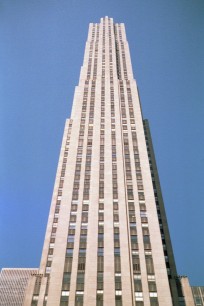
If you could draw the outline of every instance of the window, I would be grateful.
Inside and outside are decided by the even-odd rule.
[[[158,306],[159,304],[158,305],[158,301],[157,297],[150,297],[150,305],[153,306]]]
[[[120,257],[121,256],[115,256],[115,271],[116,273],[120,273],[121,272]]]
[[[155,281],[149,281],[148,284],[149,288],[149,292],[156,292],[157,290]]]
[[[121,290],[122,288],[121,279],[121,275],[117,275],[116,273],[115,278],[115,290]]]
[[[104,248],[99,247],[98,250],[98,256],[103,256],[104,254]]]
[[[147,227],[142,227],[143,235],[149,235],[149,228]]]
[[[116,256],[120,256],[120,248],[114,248],[114,255]]]
[[[78,271],[83,272],[85,271],[85,266],[86,258],[84,257],[79,257],[78,264]]]
[[[144,306],[144,305],[143,301],[136,301],[136,306]]]
[[[97,290],[103,290],[103,272],[98,272],[97,275]]]
[[[152,255],[146,255],[145,258],[146,258],[146,262],[147,274],[154,274],[154,271],[153,260],[151,256]]]
[[[140,203],[140,211],[146,211],[146,205],[142,203]]]
[[[113,218],[114,216],[114,220],[115,222],[119,221],[119,217],[118,213],[114,213]]]
[[[67,249],[66,252],[66,257],[73,257],[73,249]]]
[[[140,273],[140,267],[139,256],[135,255],[137,256],[134,255],[132,259],[133,263],[133,272],[136,273]]]
[[[101,293],[97,293],[96,300],[97,301],[96,306],[103,306],[103,294]]]
[[[116,291],[115,299],[116,305],[117,306],[122,306],[122,292],[120,291]]]
[[[75,236],[73,235],[68,235],[68,242],[69,242],[73,243],[74,241]]]
[[[83,304],[83,295],[77,294],[75,300],[75,306],[82,306]]]
[[[98,228],[98,232],[99,234],[103,234],[104,232],[104,227],[100,225]]]
[[[72,222],[76,222],[76,215],[70,215],[70,221]],[[78,196],[77,197],[78,199]]]
[[[138,246],[137,235],[131,235],[131,243],[132,249],[138,249]]]
[[[85,257],[86,255],[86,249],[84,248],[80,248],[79,251],[79,257]]]
[[[141,279],[134,279],[134,286],[135,292],[142,292],[142,286]]]
[[[76,290],[79,291],[83,291],[84,289],[84,273],[78,272],[77,277],[77,286]]]
[[[98,265],[97,266],[98,272],[103,272],[104,258],[103,256],[98,256]]]
[[[66,257],[65,260],[64,272],[71,272],[72,266],[72,257]]]
[[[69,289],[70,291],[70,285],[71,273],[69,272],[64,272],[63,278],[62,289],[63,290],[66,292],[68,292]]]

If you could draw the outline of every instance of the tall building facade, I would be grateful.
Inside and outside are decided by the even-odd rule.
[[[112,18],[104,17],[99,24],[90,24],[83,65],[81,69],[79,83],[75,90],[71,118],[66,121],[56,178],[40,266],[39,273],[30,278],[23,306],[59,306],[111,306],[170,306],[184,305],[179,303],[176,281],[176,269],[154,155],[148,121],[143,119],[136,82],[133,75],[130,54],[124,24],[113,23]]]

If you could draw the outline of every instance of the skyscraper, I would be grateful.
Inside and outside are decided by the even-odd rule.
[[[176,282],[176,269],[161,192],[149,127],[147,120],[143,120],[136,81],[133,76],[130,54],[125,32],[124,24],[114,24],[112,18],[104,17],[99,24],[90,24],[83,65],[81,69],[79,83],[75,91],[71,117],[66,121],[56,178],[39,272],[30,278],[25,298],[24,305],[53,306],[61,305],[80,306],[120,306],[151,306],[175,306],[179,304]]]

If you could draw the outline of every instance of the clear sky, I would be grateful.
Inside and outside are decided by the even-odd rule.
[[[124,22],[130,47],[134,73],[139,88],[144,117],[149,119],[150,123],[174,251],[179,275],[189,275],[192,285],[204,285],[204,187],[203,183],[204,165],[204,56],[204,0],[198,0],[72,0],[0,0],[0,141],[1,145],[0,160],[0,267],[38,267],[40,260],[50,203],[65,120],[70,114],[74,90],[77,84],[90,22],[99,22],[100,18],[107,15],[114,18],[115,22]]]

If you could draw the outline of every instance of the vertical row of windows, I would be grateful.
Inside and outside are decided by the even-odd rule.
[[[118,79],[120,79],[120,80],[124,78],[126,80],[128,80],[127,68],[125,52],[124,43],[122,39],[121,25],[119,24],[114,28],[115,36],[115,41],[116,55],[116,59],[117,69]],[[123,76],[122,78],[121,66],[122,64],[123,69]],[[121,58],[120,56],[121,54]],[[121,62],[122,59],[122,63]]]
[[[87,80],[85,83],[83,98],[82,107],[81,119],[79,133],[76,161],[74,180],[73,186],[72,197],[69,226],[68,231],[67,244],[65,260],[64,269],[64,273],[62,282],[62,286],[60,306],[68,306],[70,288],[71,276],[73,256],[76,224],[78,204],[79,192],[80,183],[81,169],[82,158],[83,152],[83,148],[85,128],[86,114],[87,109],[88,93],[88,89],[89,83]]]
[[[89,80],[91,76],[92,62],[93,48],[94,41],[92,40],[90,44],[90,48],[89,55],[88,63],[87,76],[87,80]]]
[[[117,72],[118,79],[121,79],[121,70],[120,55],[119,41],[118,32],[118,24],[117,26],[115,25],[114,27],[115,41],[116,58]]]
[[[99,171],[99,195],[98,218],[98,239],[97,260],[97,281],[96,304],[98,306],[103,306],[103,295],[104,273],[104,171],[105,153],[104,149],[105,139],[105,22],[103,23],[102,44],[102,69],[101,92],[101,108],[100,131],[100,148]]]
[[[103,306],[103,294],[104,274],[104,199],[99,199],[99,206],[98,225],[98,242],[97,261],[97,286],[96,301],[96,305],[99,306]]]
[[[134,120],[134,113],[132,97],[131,89],[129,80],[127,83],[127,91],[128,105],[131,128],[132,140],[134,156],[136,176],[138,192],[138,196],[140,208],[140,214],[142,226],[143,237],[143,241],[145,253],[146,266],[148,277],[149,293],[151,306],[155,306],[158,305],[158,302],[156,286],[153,261],[152,257],[150,237],[148,223],[145,200],[144,190],[141,170],[137,139],[136,129]],[[142,293],[140,292],[136,294],[136,302],[139,301],[142,306],[142,302],[143,304],[142,297]],[[124,89],[121,83],[121,89],[124,93]],[[135,276],[134,279],[135,281]]]
[[[95,55],[94,59],[93,74],[93,80],[96,80],[97,72],[97,67],[98,55],[98,51],[99,35],[99,25],[97,25],[97,31],[95,45]]]
[[[120,45],[121,43],[121,49],[122,53],[121,51],[122,57],[123,69],[124,75],[124,79],[126,80],[128,79],[127,70],[126,60],[125,53],[124,44],[121,40]]]
[[[63,160],[61,171],[60,179],[58,187],[58,190],[56,203],[54,216],[53,221],[52,230],[50,239],[50,243],[48,253],[47,263],[46,266],[46,270],[45,272],[47,276],[50,274],[53,256],[55,240],[57,230],[59,214],[61,201],[62,193],[63,189],[64,179],[66,168],[67,159],[68,155],[69,145],[70,138],[72,126],[72,121],[70,120],[65,146]]]
[[[118,38],[118,43],[120,43],[121,55],[122,59],[123,71],[124,75],[124,79],[126,80],[128,79],[127,70],[126,58],[125,53],[124,43],[122,37],[121,26],[122,25],[118,24],[118,34],[119,40]]]
[[[104,157],[105,151],[104,153],[105,131],[105,83],[104,79],[102,79],[101,90],[101,105],[100,138],[100,149],[99,172],[99,193],[98,226],[98,237],[97,270],[97,284],[96,301],[96,305],[99,306],[103,306],[103,293],[104,271],[104,161],[105,155]]]
[[[51,234],[47,260],[45,272],[45,274],[48,278],[45,295],[44,297],[44,301],[43,305],[45,306],[47,303],[47,296],[49,288],[49,275],[51,271],[51,268],[53,257],[55,242],[56,235],[58,223],[60,209],[62,193],[63,190],[64,180],[66,170],[66,166],[69,148],[71,131],[72,127],[72,121],[71,119],[69,123],[68,130],[64,151],[63,159],[60,176],[60,181],[59,181],[57,197],[53,221]],[[35,291],[35,293],[33,297],[36,302],[37,302],[39,293],[37,295]]]
[[[113,192],[112,190],[113,196],[113,211],[114,233],[114,255],[115,277],[115,300],[116,306],[122,306],[122,291],[121,272],[121,262],[120,243],[120,239],[119,220],[119,216],[118,195],[118,185],[117,178],[118,180],[117,169],[117,160],[116,143],[115,122],[115,118],[111,116],[111,127],[112,149],[112,186]]]
[[[126,113],[125,102],[124,89],[121,81],[120,84],[121,106],[122,123],[123,137],[124,156],[125,160],[126,189],[127,191],[128,206],[129,222],[130,241],[131,245],[132,265],[134,284],[135,300],[137,306],[143,305],[143,297],[141,277],[140,263],[138,247],[136,220],[135,208],[133,188],[132,177],[131,163],[130,156],[130,152],[128,134],[127,130],[128,130]]]
[[[112,159],[112,183],[113,205],[113,211],[114,233],[114,250],[115,282],[115,300],[116,306],[122,306],[122,292],[121,271],[121,262],[120,241],[119,218],[118,194],[118,185],[117,162],[117,158],[116,141],[115,118],[115,108],[114,93],[114,89],[112,75],[112,69],[110,66],[110,84],[111,116],[111,125]],[[112,56],[110,53],[111,59],[110,57],[110,62],[112,62]]]
[[[111,84],[113,84],[113,58],[112,41],[112,32],[113,27],[111,24],[110,18],[108,22],[108,26],[106,29],[105,20],[104,21],[103,26],[102,43],[102,79],[106,78],[105,77],[105,72],[106,62],[105,64],[106,50],[107,46],[106,45],[106,39],[108,40],[109,48],[108,52],[109,58],[109,71]],[[108,61],[108,58],[107,59]]]
[[[97,67],[98,51],[99,33],[99,25],[97,24],[95,25],[93,25],[92,36],[90,44],[89,57],[88,61],[87,78],[88,80],[92,78],[91,77],[92,66],[93,64],[93,74],[92,79],[95,80],[97,75]],[[93,49],[94,51],[94,60],[93,57]],[[94,46],[95,44],[95,49],[93,48]]]
[[[43,275],[41,274],[37,274],[36,277],[34,289],[33,294],[31,305],[32,306],[37,306],[38,302],[39,295],[41,286],[41,282]],[[46,301],[45,299],[43,306],[46,305]]]
[[[109,66],[110,80],[110,84],[113,84],[113,62],[112,47],[112,38],[111,27],[112,29],[111,23],[109,18],[108,29],[109,33],[108,38],[109,36]],[[111,95],[111,100],[114,99],[113,94],[112,92]]]
[[[87,236],[88,220],[89,202],[90,190],[91,168],[92,153],[93,131],[94,116],[95,96],[95,81],[92,81],[90,101],[89,118],[88,127],[87,146],[86,150],[85,173],[84,182],[83,197],[83,201],[81,219],[80,243],[79,248],[78,266],[76,284],[75,306],[82,306],[84,299],[84,288],[85,274],[86,258]]]
[[[102,81],[105,77],[105,49],[106,45],[105,40],[105,22],[103,23],[103,27],[102,42]]]

